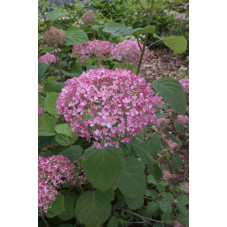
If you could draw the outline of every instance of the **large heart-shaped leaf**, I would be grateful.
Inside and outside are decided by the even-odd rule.
[[[44,110],[55,116],[59,116],[57,111],[56,102],[59,97],[59,94],[54,92],[50,92],[49,94],[48,92],[44,102]]]
[[[74,217],[75,215],[74,209],[75,205],[75,197],[69,195],[65,195],[64,198],[64,209],[66,210],[57,216],[62,220],[65,221],[70,219]]]
[[[75,136],[75,132],[71,131],[71,127],[66,123],[62,124],[60,124],[56,125],[55,130],[57,133],[67,135],[65,136],[73,137]]]
[[[83,149],[82,147],[78,145],[73,145],[75,146],[72,146],[66,149],[60,153],[62,155],[66,157],[72,162],[80,159],[82,155]]]
[[[76,204],[76,206],[75,210],[77,219],[86,226],[89,227],[93,227],[100,226],[109,218],[111,211],[111,205],[109,200],[104,196],[102,192],[98,191],[85,191],[79,198]]]
[[[63,87],[65,86],[64,83],[60,82],[50,81],[52,82],[46,82],[44,85],[44,90],[46,93],[49,92],[53,92],[60,93]]]
[[[125,161],[125,166],[119,179],[117,183],[120,190],[124,195],[130,198],[138,198],[144,195],[146,191],[146,181],[144,172],[144,168],[145,168],[144,164],[140,162],[135,158],[126,158]]]
[[[164,44],[168,47],[173,50],[175,54],[180,54],[184,52],[186,50],[187,46],[187,40],[182,36],[167,36],[169,37],[164,37],[163,40]]]
[[[48,66],[49,65],[41,62],[38,62],[38,82],[40,83],[44,75],[47,70]]]
[[[73,45],[77,44],[86,43],[89,41],[87,34],[82,30],[76,27],[70,27],[66,32],[66,40],[65,45]]]
[[[124,160],[123,153],[121,149],[122,148],[108,147],[105,149],[89,148],[85,151],[84,156],[82,162],[82,167],[84,168],[86,175],[88,179],[93,185],[95,187],[104,192],[105,191],[112,187],[119,177],[124,167]]]
[[[48,115],[43,115],[43,116],[38,118],[38,135],[41,136],[51,136],[55,135],[55,119],[52,117]]]
[[[156,91],[159,92],[162,97],[165,101],[167,103],[172,107],[174,111],[178,112],[182,115],[185,115],[187,107],[187,104],[184,91],[182,86],[176,79],[168,78],[162,78],[153,83],[153,85]]]

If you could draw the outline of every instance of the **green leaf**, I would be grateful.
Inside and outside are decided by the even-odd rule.
[[[150,25],[144,28],[138,28],[134,29],[134,30],[133,34],[136,35],[141,35],[147,33],[151,33],[152,35],[155,31],[155,26],[154,25]]]
[[[119,177],[124,167],[124,159],[122,150],[119,148],[112,147],[108,147],[105,149],[89,148],[85,151],[84,156],[82,162],[82,166],[84,169],[87,177],[90,182],[91,182],[93,186],[104,192],[105,191],[112,187],[113,185]]]
[[[51,136],[55,135],[55,129],[54,131],[55,125],[55,119],[52,117],[48,115],[43,115],[42,117],[38,117],[38,136]]]
[[[82,155],[83,149],[81,146],[75,145],[73,146],[72,146],[66,149],[60,153],[62,155],[66,157],[72,162],[80,159]]]
[[[180,213],[177,215],[177,219],[183,226],[188,227],[189,227],[189,216],[188,212],[186,213]]]
[[[176,131],[181,135],[184,135],[184,125],[181,123],[177,121],[175,123],[174,121],[174,126]]]
[[[179,145],[180,148],[182,144],[182,142],[173,134],[168,134],[167,137],[167,139],[171,140]]]
[[[61,220],[66,221],[74,217],[75,217],[74,206],[75,208],[75,198],[69,195],[65,195],[67,196],[64,196],[64,207],[65,211],[64,211],[60,214],[58,216]]]
[[[174,224],[174,216],[172,212],[170,213],[165,213],[161,215],[162,220],[169,225],[173,226]]]
[[[65,86],[64,83],[60,82],[56,82],[52,81],[50,82],[46,82],[44,85],[44,90],[46,93],[49,92],[53,92],[60,93],[63,87]]]
[[[172,158],[172,162],[175,168],[180,169],[182,168],[182,160],[179,156],[175,156]]]
[[[157,212],[159,209],[159,207],[157,203],[153,201],[151,203],[150,201],[147,205],[146,209],[146,213],[152,215],[154,218],[156,216]]]
[[[57,142],[58,143],[63,146],[69,146],[73,144],[77,141],[78,138],[75,134],[73,137],[67,136],[63,134],[58,133],[55,135],[55,139]]]
[[[54,21],[59,19],[60,18],[70,15],[69,14],[68,12],[53,11],[52,11],[49,13],[49,16],[50,20]]]
[[[74,225],[70,224],[63,224],[58,227],[74,227]]]
[[[50,92],[49,94],[48,92],[44,102],[44,110],[51,114],[55,116],[59,116],[57,110],[56,102],[59,97],[59,94],[54,92]]]
[[[111,188],[104,192],[103,193],[106,198],[110,201],[114,200],[114,189],[112,186]]]
[[[55,201],[52,203],[51,208],[48,209],[46,215],[48,218],[52,218],[61,213],[65,210],[64,205],[64,197],[60,192],[56,197]]]
[[[119,226],[119,222],[117,218],[118,217],[112,216],[109,221],[107,225],[107,227],[118,227]]]
[[[137,198],[129,198],[125,196],[125,200],[127,205],[130,209],[135,210],[143,206],[144,202],[144,198],[143,197]]]
[[[161,179],[162,175],[162,173],[160,167],[155,163],[154,163],[148,166],[148,172],[153,175],[157,182],[158,181]]]
[[[75,136],[75,132],[71,131],[71,127],[66,123],[62,124],[60,124],[56,125],[55,130],[57,133],[66,135],[71,137]]]
[[[83,70],[82,66],[77,64],[78,65],[74,65],[72,68],[72,72],[76,74],[80,74],[84,71]]]
[[[171,203],[174,199],[174,198],[172,194],[166,192],[162,192],[161,194],[163,198],[169,200]]]
[[[157,81],[153,83],[153,85],[156,91],[159,92],[162,97],[165,101],[167,103],[172,107],[174,111],[178,112],[182,115],[185,115],[187,108],[187,104],[184,92],[182,86],[177,80],[170,78],[162,78]]]
[[[184,52],[186,50],[187,46],[187,40],[182,36],[167,36],[169,37],[164,37],[163,40],[164,44],[168,47],[173,50],[175,54],[180,54]]]
[[[76,27],[70,27],[66,32],[66,40],[65,45],[73,45],[77,44],[86,43],[89,41],[87,34],[82,30]]]
[[[94,227],[102,225],[109,217],[111,212],[111,205],[107,198],[105,196],[104,197],[102,192],[98,191],[85,191],[79,198],[76,204],[76,206],[75,210],[77,219],[86,226],[89,227]]]
[[[172,207],[171,203],[167,200],[166,199],[162,199],[159,203],[159,206],[161,210],[165,213],[170,213],[172,211]]]
[[[111,34],[110,40],[111,39],[116,36],[131,35],[140,35],[146,33],[154,33],[155,29],[155,27],[154,25],[150,25],[144,28],[135,28],[135,29],[127,27],[119,23],[115,22],[111,22],[107,24],[106,24],[103,30],[104,31],[108,33],[112,33]]]
[[[38,62],[38,82],[40,83],[44,75],[48,68],[48,64],[42,63],[43,62]]]
[[[145,194],[146,190],[146,181],[144,171],[144,164],[139,162],[137,159],[133,158],[126,158],[125,161],[125,167],[121,174],[121,175],[117,183],[120,190],[124,195],[130,198],[137,198],[141,197]]]
[[[149,184],[153,183],[151,184],[156,184],[157,183],[153,175],[152,176],[151,174],[147,176],[147,183]]]

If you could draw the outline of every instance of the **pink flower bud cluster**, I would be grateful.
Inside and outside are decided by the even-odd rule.
[[[72,181],[74,177],[74,173],[73,166],[67,158],[61,155],[56,155],[46,158],[39,156],[38,161],[38,206],[39,212],[44,212],[46,213],[48,208],[50,208],[52,203],[55,199],[59,189],[61,188],[61,184],[65,183],[69,181]]]
[[[38,61],[49,65],[49,64],[57,62],[56,61],[56,57],[52,54],[47,53],[43,55],[38,59]]]
[[[54,47],[56,47],[63,46],[66,40],[66,35],[65,31],[64,31],[53,26],[51,26],[48,30],[44,32],[42,42],[47,45]]]
[[[139,46],[137,42],[137,41],[126,40],[122,42],[117,44],[113,49],[112,52],[112,54],[116,60],[121,61],[125,61],[123,62],[128,63],[135,64],[137,67],[139,64],[140,57],[141,55],[141,51],[139,47],[143,48],[143,44],[141,43],[140,43],[140,47]],[[144,52],[143,61],[146,61],[150,55],[149,49],[147,47]]]
[[[189,122],[189,117],[185,115],[186,116],[183,116],[179,114],[177,117],[177,121],[181,122],[183,124],[188,124]]]
[[[171,140],[168,140],[167,142],[169,147],[172,149],[176,148],[176,147],[179,145]]]
[[[79,59],[80,57],[80,62],[84,62],[84,59],[88,59],[93,56],[94,56],[98,59],[96,60],[102,60],[104,61],[109,57],[114,46],[113,44],[107,41],[97,40],[96,39],[94,40],[84,44],[78,44],[73,46],[72,54],[74,55],[78,55]]]
[[[163,170],[162,172],[162,176],[164,180],[168,181],[172,179],[173,177],[172,173],[168,170]]]
[[[38,116],[42,116],[42,107],[38,105]]]
[[[185,93],[189,93],[189,79],[187,78],[182,78],[184,79],[180,79],[179,81],[181,84],[183,88]]]
[[[85,24],[91,24],[91,23],[96,16],[95,15],[93,11],[91,10],[90,10],[85,13],[83,15],[81,19],[83,24],[87,25]]]
[[[174,227],[184,227],[180,222],[176,221],[174,223]]]
[[[42,91],[42,87],[39,83],[38,85],[38,93],[41,93]]]
[[[146,124],[155,124],[156,120],[153,97],[150,86],[146,84],[144,79],[132,73],[132,71],[117,69],[115,71],[102,68],[100,69],[91,69],[83,73],[79,78],[75,77],[67,81],[67,85],[63,88],[57,101],[57,105],[58,113],[64,116],[67,123],[72,127],[72,131],[77,132],[77,136],[86,137],[89,141],[91,138],[95,138],[94,147],[101,148],[109,146],[119,146],[119,142],[124,142],[129,143],[133,136],[135,136]],[[100,141],[103,143],[101,147]]]
[[[175,19],[182,21],[188,21],[188,17],[187,17],[186,13],[181,13],[177,15],[176,14]]]
[[[182,185],[182,189],[186,192],[185,193],[189,194],[189,182],[185,182],[183,186]]]

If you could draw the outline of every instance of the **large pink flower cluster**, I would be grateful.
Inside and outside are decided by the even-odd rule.
[[[128,143],[143,127],[149,123],[154,124],[156,123],[155,109],[153,108],[154,98],[152,94],[149,85],[145,83],[144,79],[127,70],[117,69],[115,71],[102,68],[103,69],[92,69],[83,73],[79,78],[75,77],[67,81],[57,101],[57,107],[59,114],[63,115],[67,123],[72,127],[72,131],[77,132],[77,136],[86,137],[89,141],[91,138],[95,138],[94,146],[98,148],[110,146],[119,146],[119,141]]]
[[[185,115],[185,116],[179,114],[177,117],[177,121],[181,122],[183,124],[188,124],[189,122],[189,117]]]
[[[87,43],[81,44],[77,44],[73,46],[72,54],[74,55],[78,55],[79,59],[80,57],[80,62],[84,62],[84,59],[88,59],[92,56],[94,56],[99,60],[105,60],[109,57],[114,46],[113,44],[107,41],[98,40],[94,39],[96,40],[90,41]]]
[[[181,84],[184,90],[184,92],[189,93],[189,79],[187,78],[182,78],[184,79],[180,79],[179,81]]]
[[[141,52],[140,48],[143,48],[143,44],[141,43],[140,43],[140,47],[139,46],[137,41],[126,40],[122,42],[117,44],[113,49],[112,52],[112,54],[116,60],[120,61],[124,61],[124,62],[133,64],[138,65],[140,60]],[[144,53],[143,60],[144,61],[146,61],[148,58],[150,54],[149,50],[146,48]]]
[[[56,59],[55,55],[47,53],[43,55],[38,59],[38,61],[49,65],[49,64],[57,62],[56,61]]]
[[[47,209],[50,208],[52,203],[55,199],[58,192],[57,190],[61,188],[61,184],[65,183],[68,181],[72,181],[74,177],[73,165],[70,162],[67,158],[61,155],[55,155],[57,156],[53,156],[46,158],[39,156],[38,161],[38,204],[39,212],[47,212]]]

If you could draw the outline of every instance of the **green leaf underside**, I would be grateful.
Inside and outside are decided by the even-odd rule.
[[[89,41],[87,34],[82,30],[76,27],[71,27],[67,30],[66,31],[66,40],[65,45],[73,45],[77,44],[86,43]]]

